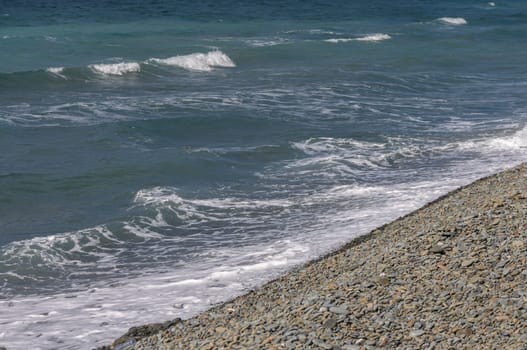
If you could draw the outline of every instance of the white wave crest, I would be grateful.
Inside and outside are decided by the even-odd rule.
[[[163,223],[165,220],[163,214],[160,210],[167,210],[173,213],[180,219],[184,221],[189,222],[196,220],[208,220],[213,219],[200,211],[191,201],[183,199],[176,193],[177,189],[170,187],[158,187],[143,189],[137,192],[133,202],[137,204],[154,208],[158,211],[156,221]]]
[[[64,67],[50,67],[46,69],[47,72],[58,75],[64,72]]]
[[[447,24],[454,25],[463,25],[467,24],[467,22],[464,18],[460,17],[441,17],[443,18],[438,18],[437,21]]]
[[[500,137],[489,140],[486,142],[484,141],[489,148],[496,150],[522,150],[527,149],[527,125],[513,134],[509,136]]]
[[[324,40],[327,42],[334,43],[349,42],[354,41],[373,42],[377,42],[391,39],[391,36],[387,34],[379,33],[375,33],[377,34],[372,34],[357,38],[336,38]]]
[[[149,59],[147,62],[180,67],[192,71],[210,71],[217,67],[236,67],[235,63],[223,52],[216,50],[206,53],[196,53],[185,55],[170,57],[165,59],[153,58]]]
[[[159,226],[168,225],[164,215],[168,212],[175,215],[187,224],[194,224],[206,221],[223,220],[227,219],[233,214],[230,210],[235,209],[247,212],[264,208],[284,208],[294,205],[294,201],[287,199],[249,200],[241,198],[232,198],[187,199],[180,197],[177,193],[178,189],[171,187],[158,187],[143,189],[137,192],[134,200],[135,205],[143,206],[152,208],[156,210],[156,218],[148,223],[151,226]]]
[[[107,64],[97,64],[89,65],[90,69],[97,73],[107,75],[118,75],[120,76],[129,73],[139,72],[141,69],[139,63],[135,62],[119,62],[121,63]]]
[[[45,71],[55,76],[62,77],[60,78],[67,79],[65,75],[63,75],[64,69],[64,67],[48,67]]]

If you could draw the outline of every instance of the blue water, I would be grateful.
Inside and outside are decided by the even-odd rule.
[[[526,160],[527,123],[527,3],[520,1],[494,2],[478,1],[263,1],[258,3],[233,1],[14,1],[0,1],[0,345],[12,349],[86,349],[107,343],[133,325],[191,315],[261,284],[292,267],[324,253],[463,184]]]

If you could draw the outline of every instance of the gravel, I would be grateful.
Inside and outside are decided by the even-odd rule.
[[[452,192],[416,211],[351,242],[336,252],[302,266],[254,291],[218,306],[191,319],[146,326],[146,333],[134,328],[134,333],[106,348],[139,349],[370,349],[378,348],[425,349],[454,348],[458,349],[489,348],[518,349],[527,348],[527,165],[523,164],[513,169],[480,180]]]

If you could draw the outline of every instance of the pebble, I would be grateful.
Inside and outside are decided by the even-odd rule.
[[[168,327],[158,324],[131,335],[138,342],[129,345],[135,350],[164,349],[339,349],[346,350],[373,349],[377,347],[409,349],[477,348],[490,343],[494,348],[513,349],[525,348],[527,341],[525,309],[527,269],[527,166],[523,164],[516,168],[488,177],[456,190],[414,212],[377,229],[372,233],[352,241],[339,250],[296,269],[256,290],[196,316]],[[100,349],[117,349],[118,344]]]
[[[325,328],[329,328],[330,329],[336,326],[338,322],[336,319],[332,318],[326,320],[323,325]]]
[[[413,337],[419,337],[424,334],[425,334],[425,331],[418,329],[416,330],[414,330],[410,331],[410,336]]]
[[[337,314],[347,315],[348,313],[348,312],[347,308],[343,307],[330,307],[329,310],[331,312]]]
[[[333,346],[319,339],[313,339],[312,342],[313,344],[318,346],[319,347],[323,349],[330,350],[334,347]]]

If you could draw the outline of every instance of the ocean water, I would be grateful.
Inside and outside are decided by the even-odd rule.
[[[190,316],[252,288],[473,180],[527,160],[527,1],[288,1],[275,2],[132,0],[91,2],[76,0],[0,1],[0,345],[10,349],[88,349],[108,343],[134,325]]]

